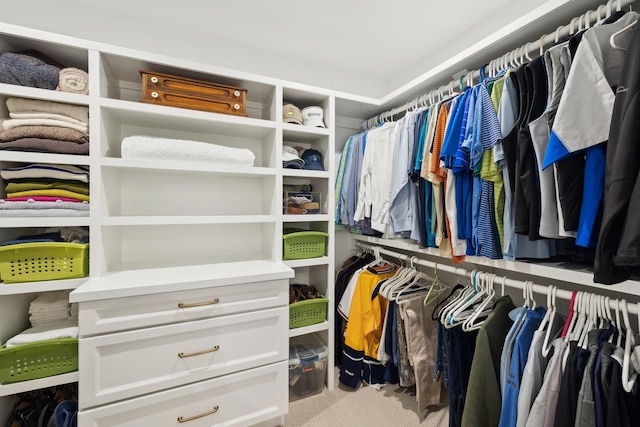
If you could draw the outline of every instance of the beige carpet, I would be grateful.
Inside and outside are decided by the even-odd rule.
[[[415,397],[415,388],[405,388],[394,385],[386,385],[380,391],[365,385],[354,391],[340,385],[337,379],[338,370],[334,371],[336,388],[330,393],[325,387],[321,393],[289,403],[289,413],[285,420],[285,427],[408,427],[412,426],[431,427],[448,427],[448,409],[446,388],[442,391],[443,405],[432,408],[427,412],[419,414]]]

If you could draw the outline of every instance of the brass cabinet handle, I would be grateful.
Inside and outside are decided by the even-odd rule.
[[[198,303],[194,303],[190,304],[179,303],[178,306],[180,308],[188,308],[212,305],[219,303],[219,298],[216,298],[215,300]]]
[[[178,353],[178,357],[180,358],[184,358],[196,356],[214,352],[219,350],[220,346],[216,345],[214,348],[193,353],[187,354],[183,352]]]
[[[179,423],[183,423],[195,420],[201,418],[202,418],[215,413],[218,411],[219,407],[217,404],[211,411],[195,416],[187,418],[182,417],[184,416],[179,416],[177,419]]]

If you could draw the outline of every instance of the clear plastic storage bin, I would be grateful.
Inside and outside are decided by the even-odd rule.
[[[290,339],[289,360],[289,401],[293,401],[322,392],[324,384],[327,366],[328,354],[328,348],[315,335],[304,335],[306,336],[295,337]]]

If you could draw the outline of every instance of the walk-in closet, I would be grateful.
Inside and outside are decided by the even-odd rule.
[[[10,427],[256,426],[269,427],[361,426],[535,427],[540,426],[636,426],[640,420],[640,264],[638,110],[636,103],[640,71],[640,4],[633,0],[540,0],[443,3],[404,1],[293,3],[289,5],[246,0],[215,2],[33,0],[6,5],[0,18],[0,424]]]

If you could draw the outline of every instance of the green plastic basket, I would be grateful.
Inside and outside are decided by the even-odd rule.
[[[289,315],[290,319],[289,324],[289,328],[292,329],[320,323],[326,320],[327,314],[328,299],[324,297],[319,298],[309,299],[293,303],[289,305]]]
[[[286,229],[283,238],[283,260],[291,260],[313,258],[324,256],[326,241],[328,234],[324,232],[314,231],[296,231],[287,233]]]
[[[78,338],[62,338],[18,345],[11,347],[0,346],[0,383],[5,384],[37,379],[77,371],[78,367]]]
[[[87,277],[89,269],[89,259],[88,252],[89,244],[84,244],[60,242],[34,242],[0,247],[0,279],[6,283],[16,283]]]

